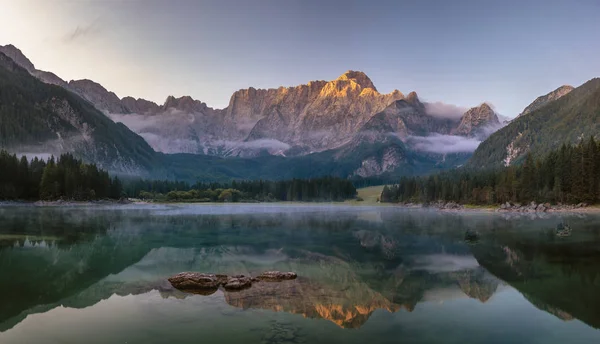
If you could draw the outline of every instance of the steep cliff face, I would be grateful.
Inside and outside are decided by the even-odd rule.
[[[528,114],[546,105],[551,102],[556,100],[566,95],[572,91],[575,87],[568,85],[564,85],[545,95],[541,96],[537,98],[529,105],[522,111],[523,112],[516,117],[519,117]]]
[[[335,80],[329,82],[319,81],[292,88],[279,88],[272,98],[267,97],[266,104],[262,99],[246,105],[246,108],[257,108],[259,104],[262,112],[256,117],[245,115],[246,119],[260,118],[249,133],[249,139],[270,138],[285,142],[293,146],[305,146],[311,151],[319,151],[334,148],[349,141],[354,134],[367,122],[372,115],[383,110],[392,102],[404,97],[398,90],[388,94],[380,94],[376,89],[370,79],[362,72],[348,71]],[[237,107],[227,108],[228,113],[247,114],[248,110]]]
[[[477,107],[471,108],[462,116],[460,124],[453,132],[454,134],[459,135],[475,137],[489,136],[489,132],[488,128],[497,129],[501,125],[497,115],[489,105],[484,103]]]

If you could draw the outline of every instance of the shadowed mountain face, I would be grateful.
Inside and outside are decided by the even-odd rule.
[[[450,214],[399,212],[392,209],[362,209],[332,213],[313,206],[285,213],[285,207],[216,208],[207,213],[202,208],[181,206],[161,207],[132,207],[112,210],[11,208],[0,212],[0,269],[0,302],[4,305],[0,313],[0,332],[8,331],[29,315],[47,313],[60,306],[77,309],[93,307],[114,295],[142,295],[158,289],[163,298],[190,300],[200,297],[211,298],[227,307],[294,314],[313,319],[324,319],[343,328],[362,328],[378,309],[393,313],[403,310],[411,312],[422,303],[449,301],[465,298],[485,305],[506,288],[500,278],[521,292],[538,308],[565,320],[579,319],[593,326],[598,326],[594,308],[585,307],[599,302],[591,284],[597,277],[597,270],[592,263],[595,232],[571,237],[575,241],[565,243],[547,238],[545,228],[553,225],[557,219],[517,220],[485,215],[464,217]],[[267,270],[296,271],[299,279],[277,283],[255,283],[251,288],[238,292],[219,291],[213,296],[191,295],[173,289],[165,278],[182,271],[192,271],[255,275]],[[477,229],[482,237],[476,245],[468,245],[463,242],[465,229]],[[571,226],[578,228],[594,227],[595,221],[573,219]],[[562,297],[577,292],[578,300]]]
[[[30,74],[6,55],[0,52],[0,133],[0,146],[19,153],[28,153],[42,155],[58,154],[67,151],[74,152],[88,160],[94,162],[103,168],[124,173],[137,173],[148,170],[155,164],[155,153],[145,141],[122,124],[113,122],[93,106],[72,93],[60,87],[42,82]]]

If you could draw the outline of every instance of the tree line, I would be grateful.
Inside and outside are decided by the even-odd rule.
[[[256,201],[262,202],[277,201],[340,201],[356,197],[357,192],[351,181],[335,177],[323,177],[311,179],[296,179],[281,181],[256,180],[252,181],[233,181],[229,183],[205,183],[199,182],[192,185],[183,182],[140,180],[129,182],[125,187],[126,194],[149,200],[186,201],[209,202],[223,202]]]
[[[582,140],[576,145],[563,145],[557,150],[537,159],[528,153],[521,165],[488,170],[460,169],[435,175],[416,177],[403,177],[397,184],[384,187],[381,196],[381,202],[420,203],[428,203],[442,201],[447,202],[452,201],[465,204],[493,205],[508,202],[526,203],[531,202],[569,203],[573,204],[581,202],[596,203],[600,202],[600,144],[591,136],[588,140]]]
[[[56,159],[52,157],[46,160],[35,158],[28,160],[26,156],[18,157],[14,154],[10,154],[4,150],[0,150],[0,200],[56,200],[60,199],[77,200],[93,200],[110,198],[117,199],[123,196],[121,181],[117,177],[111,178],[107,172],[98,168],[93,164],[87,164],[77,159],[72,154],[64,154]]]

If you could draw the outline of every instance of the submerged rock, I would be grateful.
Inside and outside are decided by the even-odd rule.
[[[268,271],[267,271],[256,277],[256,279],[257,279],[261,281],[276,281],[291,280],[296,278],[297,274],[293,272]]]

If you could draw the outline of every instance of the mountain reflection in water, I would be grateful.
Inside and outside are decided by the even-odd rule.
[[[184,303],[201,298],[222,304],[232,309],[283,312],[314,319],[325,319],[342,328],[362,328],[379,309],[391,313],[412,312],[423,303],[438,303],[465,298],[486,304],[499,291],[515,288],[530,304],[565,322],[576,319],[600,329],[600,296],[597,292],[600,282],[600,217],[589,216],[568,218],[574,230],[572,237],[558,238],[547,233],[560,219],[552,216],[511,218],[492,214],[450,214],[389,208],[247,206],[237,205],[234,211],[216,207],[179,206],[125,207],[112,209],[8,207],[0,210],[0,340],[30,316],[56,312],[63,308],[78,309],[93,307],[116,296],[160,294],[164,300],[179,300]],[[210,296],[188,294],[174,289],[165,278],[182,271],[192,271],[254,275],[267,270],[296,271],[299,279],[277,283],[255,283],[251,288],[237,292],[220,291]],[[476,245],[464,244],[464,231],[477,230],[481,237]]]

